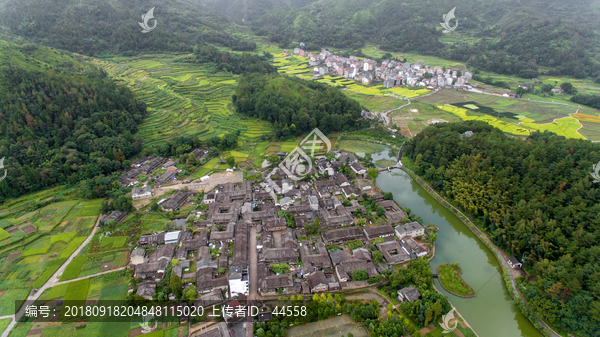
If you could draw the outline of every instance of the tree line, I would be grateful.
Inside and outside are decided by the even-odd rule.
[[[203,45],[194,46],[194,55],[193,62],[213,65],[218,71],[224,71],[231,72],[235,74],[239,74],[251,72],[266,73],[270,73],[277,72],[276,67],[269,62],[270,54],[265,54],[261,55],[246,53],[233,53],[225,51],[221,51],[214,47]]]

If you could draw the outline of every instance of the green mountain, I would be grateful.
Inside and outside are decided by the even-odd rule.
[[[235,22],[240,23],[255,20],[272,11],[284,7],[288,7],[301,8],[315,1],[316,0],[201,0],[203,4],[220,13],[227,16]]]
[[[400,2],[396,0],[319,0],[299,9],[287,7],[277,8],[250,23],[257,34],[270,36],[271,40],[286,48],[292,46],[291,41],[303,41],[310,50],[325,47],[356,49],[368,43],[377,44],[382,50],[428,54],[465,62],[469,61],[473,67],[505,74],[514,74],[528,78],[534,77],[541,72],[547,72],[552,75],[568,75],[580,78],[589,76],[600,79],[600,66],[595,58],[600,45],[600,38],[597,32],[600,26],[595,18],[600,14],[600,5],[590,0],[575,0],[576,6],[567,6],[559,2],[534,1],[526,4],[516,0],[493,1],[489,0],[467,0],[458,5],[448,0],[431,0],[427,1],[407,0]],[[450,35],[443,34],[441,24],[443,15],[454,7],[458,28]]]
[[[141,151],[142,143],[133,136],[146,114],[146,105],[136,100],[131,91],[110,81],[103,72],[75,57],[61,51],[29,44],[20,45],[0,40],[0,158],[6,157],[4,165],[9,174],[0,183],[0,203],[6,198],[19,196],[29,192],[66,182],[73,183],[103,174],[109,174],[128,165],[122,162]]]
[[[469,61],[470,65],[477,68],[505,74],[516,74],[522,77],[529,78],[536,77],[540,72],[552,75],[567,75],[579,78],[589,76],[600,79],[600,66],[595,59],[599,45],[599,36],[591,26],[572,21],[550,18],[531,8],[520,7],[503,16],[491,27],[485,27],[483,31],[473,35],[482,40],[479,44],[457,43],[446,47],[442,53],[446,58]]]
[[[39,43],[66,50],[83,54],[92,55],[117,52],[131,54],[136,51],[191,51],[194,44],[206,42],[219,44],[237,50],[252,50],[256,47],[254,43],[242,41],[230,34],[223,32],[231,25],[225,17],[198,3],[181,0],[152,1],[132,0],[105,1],[101,0],[67,0],[49,1],[27,0],[0,0],[0,25],[8,28],[11,34],[18,35]],[[142,16],[154,7],[154,20],[158,23],[155,29],[149,33],[141,33],[142,29],[138,23],[142,21]],[[152,27],[155,22],[152,18],[148,23]]]

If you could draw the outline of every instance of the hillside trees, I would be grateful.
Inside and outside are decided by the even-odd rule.
[[[102,174],[107,175],[126,166],[126,159],[140,152],[143,142],[134,136],[138,126],[147,114],[145,104],[137,100],[129,89],[119,86],[108,80],[101,71],[90,69],[87,73],[28,70],[10,64],[0,70],[0,87],[3,93],[0,97],[0,157],[6,157],[4,165],[8,172],[7,178],[0,182],[0,200],[66,182],[73,184]]]
[[[523,140],[510,137],[482,122],[465,122],[429,127],[409,142],[406,147],[406,155],[415,161],[417,174],[429,182],[438,192],[460,208],[479,226],[487,231],[491,240],[512,255],[524,258],[524,267],[535,280],[523,292],[538,315],[572,333],[583,335],[597,335],[600,331],[600,324],[594,311],[576,308],[600,308],[600,267],[598,238],[600,231],[600,189],[589,173],[600,158],[600,147],[588,141],[567,139],[549,132],[535,133]],[[461,140],[459,135],[469,130],[474,132],[473,137]]]
[[[325,133],[344,130],[353,130],[363,127],[365,122],[361,117],[361,108],[359,103],[347,97],[337,88],[315,82],[310,82],[277,74],[262,75],[255,73],[242,77],[236,91],[236,99],[234,103],[237,112],[269,121],[274,124],[276,137],[285,138],[298,135],[311,130],[316,127]]]

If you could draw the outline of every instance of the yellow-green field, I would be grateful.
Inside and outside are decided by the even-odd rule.
[[[452,113],[464,120],[477,120],[485,122],[500,129],[504,132],[515,135],[522,136],[526,136],[530,135],[532,131],[550,131],[568,138],[581,139],[586,139],[576,131],[582,127],[576,118],[572,117],[566,117],[557,119],[551,123],[541,124],[532,123],[530,119],[526,118],[520,119],[519,124],[514,124],[486,115],[475,115],[469,110],[449,105],[437,106],[441,109]]]
[[[383,85],[369,86],[365,86],[353,80],[346,79],[339,76],[326,75],[315,80],[318,82],[342,87],[355,92],[368,95],[379,96],[383,96],[388,95],[402,99],[418,97],[431,93],[428,89],[411,90],[406,87],[400,87],[389,89],[384,88]],[[286,56],[281,53],[281,49],[273,53],[274,57],[273,64],[278,67],[279,72],[305,79],[312,79],[313,71],[314,67],[308,65],[309,58],[295,55]]]
[[[533,131],[551,131],[568,138],[579,139],[586,139],[594,141],[600,140],[600,134],[597,121],[600,121],[600,111],[587,108],[580,108],[572,105],[532,102],[528,100],[505,98],[500,96],[471,93],[466,91],[450,90],[442,90],[432,95],[418,99],[419,102],[436,105],[439,109],[449,112],[463,120],[480,120],[499,128],[505,132],[520,136],[527,136]]]

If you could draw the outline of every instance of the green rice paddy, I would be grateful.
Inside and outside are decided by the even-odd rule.
[[[340,150],[354,153],[359,152],[370,153],[374,153],[382,151],[388,148],[385,145],[363,140],[348,138],[343,138],[336,142],[335,148]]]
[[[137,133],[145,140],[144,147],[154,147],[171,137],[184,135],[195,136],[204,140],[230,132],[241,131],[241,139],[251,141],[273,131],[271,125],[263,121],[238,115],[233,112],[231,104],[231,97],[236,87],[239,76],[224,72],[213,73],[203,65],[179,61],[178,56],[170,55],[153,55],[133,58],[118,58],[103,60],[91,60],[106,71],[114,79],[129,86],[148,107],[149,114]]]
[[[14,301],[25,298],[32,289],[41,287],[50,277],[81,244],[89,234],[98,217],[102,200],[82,200],[69,196],[68,200],[53,202],[54,198],[48,195],[48,191],[44,191],[8,201],[0,209],[4,216],[1,223],[9,237],[2,240],[0,247],[0,292],[4,292],[0,306],[0,315],[6,315],[14,311]],[[58,188],[48,190],[56,196],[61,196],[65,188]],[[76,269],[77,258],[73,267],[66,270],[67,276],[70,270]],[[41,208],[37,208],[40,202],[44,203]]]
[[[499,128],[505,132],[519,136],[527,136],[534,131],[550,131],[571,139],[587,139],[595,141],[600,140],[600,132],[595,132],[599,124],[595,123],[600,112],[592,109],[580,109],[576,106],[559,104],[532,102],[528,100],[521,100],[492,95],[486,95],[454,90],[443,90],[431,96],[420,98],[420,102],[436,105],[439,109],[449,112],[463,120],[480,120]]]

